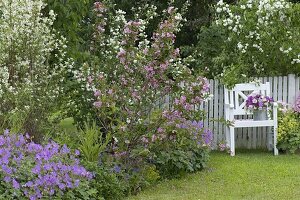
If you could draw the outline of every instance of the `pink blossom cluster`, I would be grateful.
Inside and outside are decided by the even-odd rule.
[[[300,94],[299,94],[295,102],[294,107],[294,111],[298,113],[300,113]]]

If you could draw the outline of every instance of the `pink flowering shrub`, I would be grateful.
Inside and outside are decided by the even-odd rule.
[[[95,33],[90,50],[101,59],[101,66],[86,65],[82,77],[86,76],[86,88],[93,92],[95,98],[91,103],[97,111],[99,123],[104,133],[112,136],[112,143],[110,149],[113,158],[118,164],[117,171],[122,171],[135,173],[139,171],[142,175],[145,165],[155,164],[163,175],[171,171],[175,173],[190,172],[202,169],[207,158],[207,150],[211,144],[212,134],[209,130],[204,130],[203,126],[199,124],[202,119],[200,111],[195,111],[195,107],[199,106],[208,96],[209,86],[207,79],[200,76],[195,76],[187,66],[185,60],[180,58],[180,50],[174,47],[176,36],[181,27],[182,17],[176,8],[170,7],[164,11],[166,17],[158,26],[157,30],[149,36],[145,32],[150,20],[156,15],[154,7],[148,6],[141,14],[137,14],[135,19],[126,20],[122,11],[114,11],[108,2],[96,2],[93,7],[96,16]],[[167,103],[160,104],[159,102],[164,100],[166,96],[171,96],[174,101],[172,105]],[[163,162],[167,163],[166,172],[163,168]]]

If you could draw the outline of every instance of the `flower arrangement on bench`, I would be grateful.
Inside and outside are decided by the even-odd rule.
[[[272,97],[267,96],[257,93],[251,93],[253,94],[249,95],[246,101],[245,109],[248,111],[254,112],[253,113],[253,118],[255,121],[260,120],[266,120],[267,118],[267,112],[271,106],[274,101]]]

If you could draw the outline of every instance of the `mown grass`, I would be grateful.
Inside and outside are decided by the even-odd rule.
[[[128,200],[202,200],[219,199],[223,200],[240,199],[250,200],[271,199],[300,199],[300,155],[284,155],[274,156],[269,152],[247,151],[239,152],[238,150],[236,157],[231,157],[225,153],[213,152],[207,169],[201,172],[188,175],[180,179],[176,179],[162,182],[157,185],[147,189],[136,196],[129,197]]]

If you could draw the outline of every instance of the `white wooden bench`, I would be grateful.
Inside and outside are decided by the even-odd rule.
[[[231,121],[233,124],[233,126],[228,126],[226,129],[226,141],[230,148],[230,152],[231,156],[235,156],[235,128],[256,127],[273,127],[273,142],[271,137],[267,137],[269,138],[268,142],[273,145],[274,155],[278,155],[278,149],[276,148],[277,138],[277,128],[278,124],[277,119],[277,103],[273,102],[273,116],[268,115],[268,120],[256,121],[252,119],[237,119],[238,116],[248,116],[253,114],[246,111],[244,108],[246,104],[247,96],[248,94],[253,92],[255,93],[259,93],[266,96],[270,96],[270,85],[268,81],[267,83],[258,85],[254,83],[240,84],[236,84],[234,88],[230,90],[225,87],[224,89],[225,97],[225,119]]]

